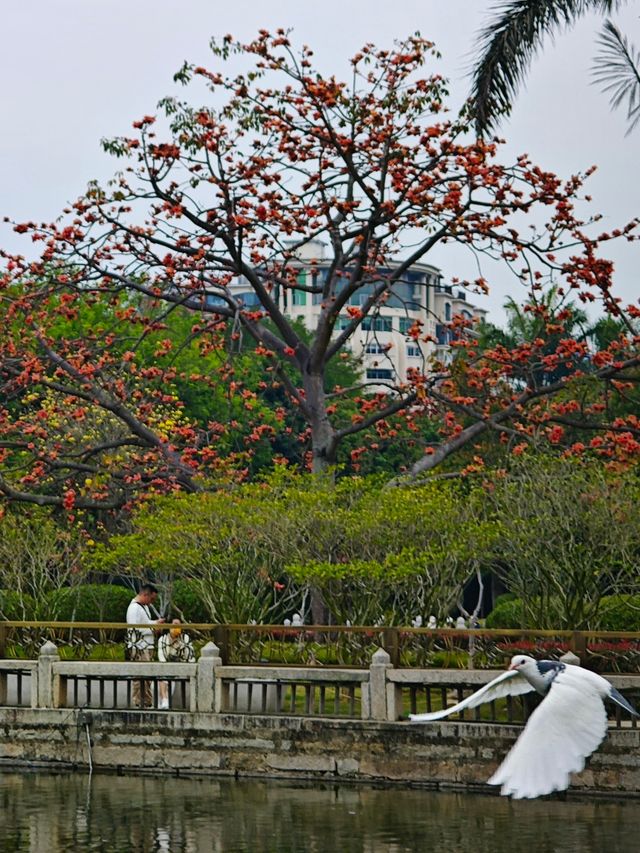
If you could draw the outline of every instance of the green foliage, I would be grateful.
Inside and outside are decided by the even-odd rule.
[[[200,584],[194,581],[184,579],[174,581],[171,590],[171,600],[172,610],[183,622],[200,623],[210,622],[211,616],[202,598]]]
[[[475,572],[492,567],[511,592],[499,599],[487,622],[489,627],[596,629],[604,624],[606,596],[638,594],[640,579],[634,568],[640,551],[640,504],[637,484],[631,474],[612,477],[602,467],[582,461],[531,456],[520,460],[508,474],[478,485],[467,481],[437,480],[410,488],[387,488],[379,477],[301,476],[279,466],[266,480],[211,494],[177,495],[153,499],[135,513],[130,534],[113,536],[108,543],[94,548],[87,567],[103,572],[157,578],[182,619],[215,623],[281,622],[298,610],[308,618],[309,595],[320,592],[333,617],[341,623],[403,625],[419,614],[425,623],[432,614],[441,624],[458,601],[465,585]]]
[[[319,560],[317,548],[313,548],[313,532],[300,550],[308,558],[288,565],[287,570],[299,584],[306,582],[320,588],[327,604],[338,621],[356,624],[407,624],[415,615],[422,615],[425,622],[431,614],[442,621],[448,614],[493,541],[492,524],[470,516],[465,490],[454,484],[441,482],[410,489],[363,488],[360,493],[350,492],[350,506],[334,507],[329,524],[331,548]],[[317,534],[317,522],[312,529]]]
[[[611,475],[600,463],[574,459],[556,459],[532,455],[520,460],[506,478],[497,478],[491,490],[487,492],[484,510],[493,521],[496,532],[493,548],[494,570],[509,589],[522,600],[524,622],[538,628],[597,629],[600,623],[600,610],[603,597],[620,593],[632,594],[640,591],[640,577],[635,567],[640,553],[640,496],[634,473]]]
[[[640,595],[628,595],[622,594],[603,598],[600,614],[600,622],[599,626],[601,630],[621,632],[640,632]]]
[[[300,476],[279,468],[265,482],[207,495],[179,495],[155,499],[135,514],[131,534],[112,537],[109,543],[94,550],[90,566],[96,570],[164,578],[176,606],[187,618],[215,622],[281,621],[308,604],[310,588],[320,589],[335,619],[357,623],[405,624],[417,614],[444,619],[491,544],[493,536],[491,523],[471,518],[465,489],[451,483],[439,483],[412,489],[384,489],[378,478],[348,477],[334,482],[332,477]]]
[[[533,57],[537,56],[546,40],[553,41],[556,34],[577,23],[580,18],[594,11],[609,16],[619,4],[609,0],[552,0],[549,2],[509,2],[492,4],[491,15],[478,35],[474,48],[475,60],[469,104],[475,118],[477,135],[486,136],[495,132],[503,117],[511,113],[514,100],[526,78]],[[637,123],[638,83],[638,55],[634,47],[611,21],[607,19],[598,39],[600,51],[596,56],[592,76],[609,96],[612,109],[626,103],[629,133]]]
[[[516,629],[525,627],[525,621],[524,610],[522,600],[516,597],[510,597],[504,600],[505,597],[501,596],[501,601],[497,600],[495,606],[485,620],[486,627],[490,629]]]
[[[121,586],[109,584],[83,584],[77,586],[67,587],[52,591],[47,597],[47,602],[49,613],[49,618],[61,621],[96,622],[125,622],[127,608],[134,594],[132,590]]]
[[[510,592],[506,592],[501,594],[495,598],[494,603],[494,608],[506,602],[515,600],[517,597],[515,593]]]
[[[282,524],[278,516],[279,509],[268,487],[246,486],[235,491],[193,495],[176,495],[151,501],[134,515],[132,534],[113,536],[107,546],[96,548],[90,562],[93,568],[142,576],[150,574],[170,588],[173,583],[187,579],[192,583],[188,588],[177,587],[178,606],[195,614],[194,604],[198,601],[198,616],[201,621],[222,622],[280,621],[288,611],[298,609],[291,601],[297,591],[284,584],[281,574],[286,537],[281,538]]]
[[[640,632],[640,595],[620,595],[605,596],[601,599],[598,617],[598,630],[621,632],[627,631],[634,632]],[[522,600],[516,597],[501,596],[486,620],[486,627],[492,629],[503,629],[538,628],[541,626],[531,623],[526,616],[527,611]]]
[[[65,585],[77,573],[84,543],[79,530],[59,522],[44,508],[10,508],[0,520],[0,588],[7,590],[16,605],[11,607],[12,612],[21,614],[13,618],[25,618],[22,614],[28,613],[30,617],[46,619],[49,615],[46,600],[47,593]]]
[[[32,596],[25,593],[20,593],[13,590],[2,589],[0,592],[0,616],[4,619],[12,621],[34,620],[36,611],[36,603]]]

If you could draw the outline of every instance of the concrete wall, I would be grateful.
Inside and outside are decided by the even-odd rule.
[[[482,787],[522,730],[508,725],[445,722],[426,725],[388,722],[232,714],[65,710],[0,708],[0,763],[87,767],[89,759],[87,727],[91,738],[91,757],[94,768],[194,774],[210,774],[310,779],[348,779],[371,782],[401,782],[430,787]],[[592,758],[587,769],[574,779],[573,787],[590,792],[624,793],[640,797],[640,729],[612,729],[606,741]]]

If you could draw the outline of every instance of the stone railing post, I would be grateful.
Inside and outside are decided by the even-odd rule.
[[[220,655],[220,649],[213,642],[209,642],[202,649],[197,663],[196,682],[196,708],[198,712],[220,712],[220,689],[216,682],[216,668],[222,666],[222,659]]]
[[[373,655],[369,670],[369,718],[373,720],[385,720],[389,719],[387,704],[387,671],[392,668],[391,659],[389,653],[380,647]]]
[[[54,666],[60,659],[56,645],[50,641],[46,641],[40,649],[37,666],[37,708],[55,708],[60,706],[60,677],[54,674]]]

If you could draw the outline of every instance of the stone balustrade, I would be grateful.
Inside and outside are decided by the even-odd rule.
[[[409,714],[438,709],[457,702],[496,676],[497,671],[473,670],[398,669],[392,666],[389,654],[380,648],[373,655],[368,669],[271,665],[250,666],[224,665],[218,648],[212,641],[203,647],[196,663],[73,661],[61,660],[54,643],[45,642],[36,661],[0,660],[0,706],[49,709],[70,708],[99,709],[105,711],[139,710],[303,716],[386,721],[398,721]],[[531,708],[528,698],[516,697],[460,715],[461,722],[487,722],[524,723]],[[613,684],[637,704],[640,687],[637,676],[610,676]],[[136,696],[144,695],[146,686],[146,707],[136,706]],[[623,721],[619,715],[611,721],[620,725]],[[624,724],[636,727],[635,719]],[[159,700],[168,695],[166,706]]]
[[[394,669],[386,651],[376,650],[367,669],[279,666],[226,666],[213,642],[204,647],[196,663],[62,661],[54,644],[45,642],[36,661],[0,660],[0,766],[88,767],[116,770],[307,779],[351,779],[401,782],[436,787],[480,789],[517,738],[528,710],[522,696],[483,706],[451,721],[411,726],[405,715],[453,704],[495,676],[496,671]],[[640,795],[640,731],[629,718],[612,717],[610,734],[574,784],[582,790]],[[636,676],[612,676],[613,684],[637,704],[640,679]],[[136,709],[133,686],[145,681],[151,686],[151,707]],[[169,709],[160,708],[161,685],[168,686]]]

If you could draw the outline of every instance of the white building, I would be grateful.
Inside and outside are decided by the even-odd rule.
[[[411,267],[394,286],[387,300],[364,318],[359,329],[349,342],[354,356],[362,364],[363,378],[375,382],[395,384],[404,381],[411,370],[428,371],[428,363],[434,356],[441,361],[446,361],[450,353],[451,330],[445,326],[455,315],[481,320],[487,312],[471,303],[462,289],[444,285],[441,270],[429,264],[417,263]],[[277,296],[280,307],[286,315],[299,320],[309,329],[315,328],[321,310],[322,294],[280,287]],[[319,240],[308,244],[300,255],[299,284],[321,285],[331,266],[331,261],[325,257],[325,246]],[[363,285],[352,297],[336,322],[335,335],[353,320],[346,309],[364,305],[373,289],[373,283]],[[233,286],[234,296],[241,297],[246,307],[259,304],[256,294],[240,282]],[[420,336],[417,340],[408,333],[412,327],[420,329]],[[388,265],[382,272],[390,272],[394,266]],[[433,341],[421,340],[426,336],[432,337]]]

